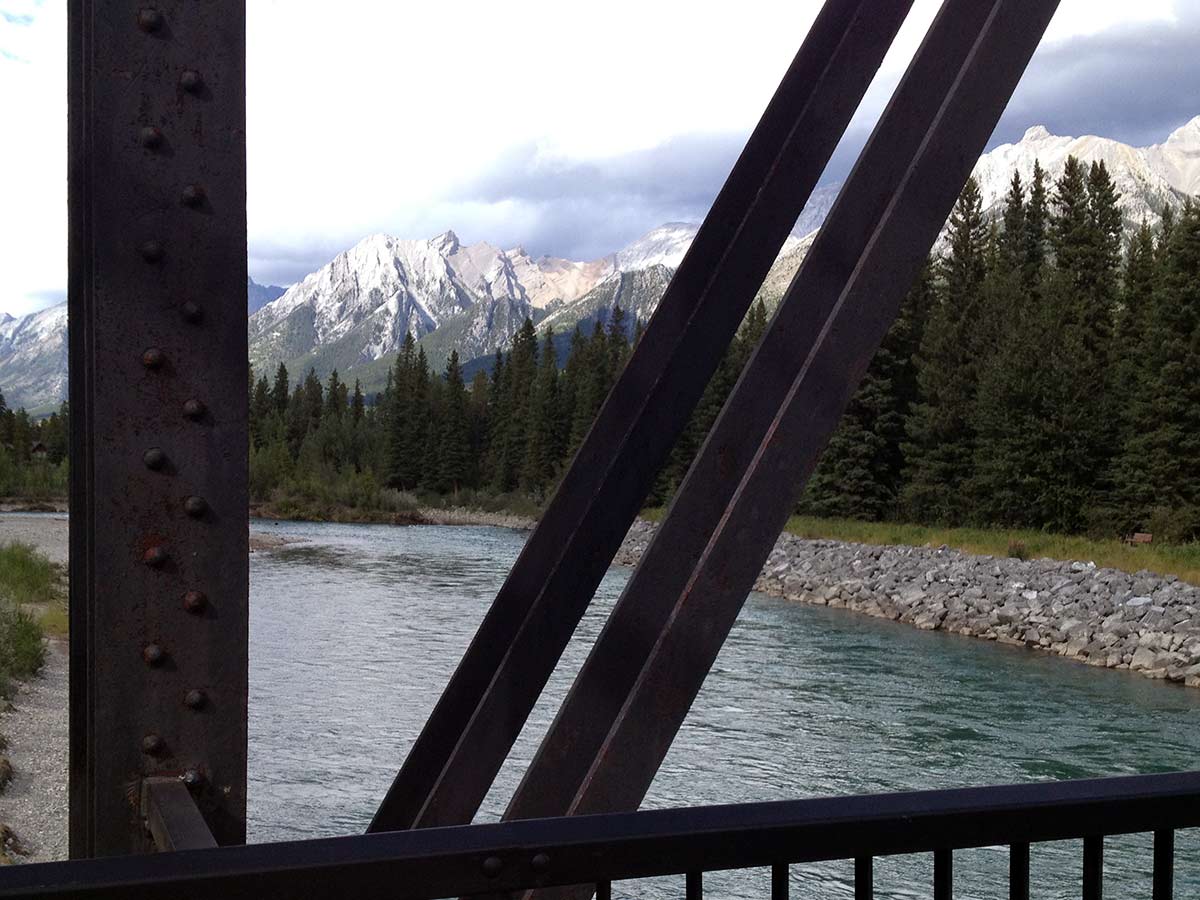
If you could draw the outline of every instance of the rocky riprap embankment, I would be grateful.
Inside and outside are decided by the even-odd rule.
[[[1200,688],[1200,589],[1174,577],[1097,568],[1094,563],[974,556],[946,548],[873,546],[826,540],[806,540],[785,533],[777,543],[754,589],[808,604],[845,608],[864,614],[907,623],[924,630],[941,630],[1046,651],[1098,666],[1131,670],[1152,678],[1163,678]],[[632,527],[616,559],[622,565],[636,564],[654,531],[654,524],[640,520]]]

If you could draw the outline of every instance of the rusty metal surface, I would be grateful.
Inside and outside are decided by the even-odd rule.
[[[817,181],[911,5],[911,0],[880,4],[871,0],[828,0],[675,275],[632,356],[607,399],[556,494],[522,552],[370,826],[371,832],[470,821],[509,751],[666,458]]]
[[[198,809],[188,787],[177,777],[145,779],[142,783],[142,811],[146,826],[153,840],[154,849],[158,852],[171,852],[179,850],[205,849],[218,846]]]
[[[991,6],[970,0],[951,0],[941,9],[862,153],[771,324],[771,334],[740,391],[736,418],[729,417],[697,456],[693,467],[590,653],[508,807],[506,819],[570,814],[577,794],[604,748],[604,743],[709,539],[784,397],[787,387],[813,346],[846,281],[864,255],[876,227],[935,122],[990,15]]]
[[[636,808],[656,772],[820,454],[885,333],[1057,6],[1056,0],[951,0],[941,14],[794,280],[597,643],[514,800],[508,816],[578,814]]]
[[[165,0],[148,4],[73,0],[69,3],[70,257],[69,297],[72,435],[71,534],[71,854],[76,857],[117,855],[149,849],[139,809],[143,777],[183,775],[215,838],[223,844],[242,842],[245,834],[247,643],[247,388],[245,169],[245,5],[233,0]],[[204,509],[190,511],[188,497],[203,498]],[[188,705],[193,690],[204,699]]]

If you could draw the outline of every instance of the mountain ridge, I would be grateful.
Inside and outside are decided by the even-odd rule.
[[[372,388],[380,385],[387,361],[410,330],[421,342],[435,367],[455,349],[464,362],[505,348],[526,317],[561,332],[605,318],[615,301],[627,311],[629,324],[649,317],[695,236],[698,224],[668,221],[621,248],[598,259],[579,261],[544,255],[534,258],[521,246],[504,249],[485,241],[464,245],[452,230],[422,241],[377,234],[367,236],[300,281],[286,288],[247,282],[249,354],[258,372],[270,372],[283,361],[295,377],[312,365],[323,378],[334,367],[350,379],[360,370]],[[1091,134],[1080,137],[1055,135],[1043,126],[1031,126],[1018,142],[999,145],[979,159],[974,171],[983,195],[985,211],[997,215],[1015,169],[1028,186],[1037,161],[1054,180],[1070,155],[1086,163],[1104,161],[1115,180],[1126,225],[1159,224],[1163,208],[1180,206],[1186,197],[1200,194],[1200,119],[1199,115],[1171,133],[1163,143],[1140,148]],[[66,318],[65,304],[20,318],[0,317],[0,385],[11,405],[47,409],[66,397]],[[840,183],[817,188],[758,294],[770,303],[780,297],[837,198]]]

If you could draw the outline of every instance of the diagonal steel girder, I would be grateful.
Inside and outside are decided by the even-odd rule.
[[[510,819],[635,809],[640,803],[819,456],[876,351],[1056,9],[1059,0],[948,0],[865,150],[824,227],[720,415],[663,522],[608,621],[505,815]]]
[[[639,343],[612,390],[536,530],[532,534],[371,823],[369,832],[469,822],[484,798],[669,453],[820,176],[910,8],[912,0],[829,0],[819,15],[675,275]]]

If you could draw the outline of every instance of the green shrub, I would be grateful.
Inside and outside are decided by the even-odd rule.
[[[61,592],[57,567],[31,545],[19,542],[0,546],[0,595],[13,602],[22,603],[49,603],[59,598]]]

